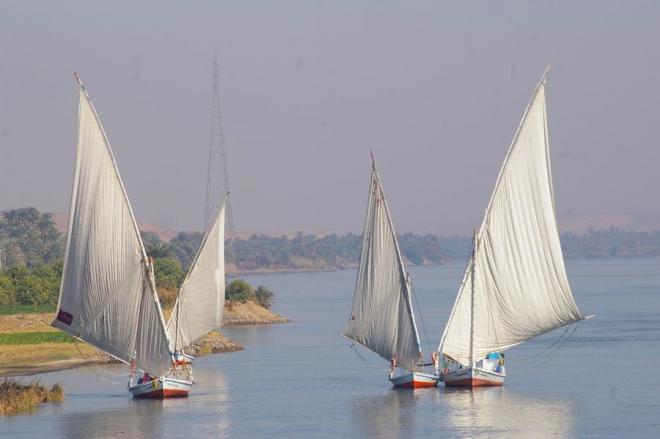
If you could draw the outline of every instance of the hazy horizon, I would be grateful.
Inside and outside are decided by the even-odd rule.
[[[0,209],[31,206],[50,212],[68,211],[74,160],[78,95],[72,73],[79,70],[105,127],[138,221],[176,230],[198,230],[202,228],[211,109],[211,72],[214,49],[220,58],[222,104],[235,228],[239,231],[278,233],[306,232],[327,233],[361,232],[370,173],[369,147],[374,149],[397,231],[442,234],[468,234],[480,222],[503,158],[537,81],[548,61],[553,63],[547,86],[549,130],[557,211],[561,229],[614,224],[641,229],[660,226],[660,203],[645,194],[660,184],[660,149],[654,143],[658,118],[660,60],[655,56],[660,35],[660,4],[652,2],[579,2],[551,1],[543,4],[475,2],[468,4],[393,1],[240,3],[195,2],[191,5],[163,2],[89,4],[81,1],[35,4],[9,0],[0,7]]]

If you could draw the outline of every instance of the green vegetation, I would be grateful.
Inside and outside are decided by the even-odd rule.
[[[183,269],[187,271],[191,265],[202,242],[204,234],[200,232],[179,232],[175,237],[170,240],[169,245],[174,256],[180,263]]]
[[[182,269],[180,264],[176,259],[169,257],[164,257],[163,259],[154,259],[154,267],[156,282],[158,288],[173,289],[178,289],[185,277],[185,274]]]
[[[56,331],[58,332],[29,332],[7,333],[0,333],[0,345],[21,345],[30,344],[53,343],[77,343],[76,339],[62,332]]]
[[[56,305],[52,304],[43,304],[41,305],[20,305],[0,306],[0,315],[9,315],[25,313],[45,313],[54,312],[56,309]]]
[[[225,296],[227,300],[235,301],[243,303],[249,300],[255,300],[255,293],[253,288],[248,283],[240,279],[236,279],[231,281],[227,287],[226,286]]]
[[[271,309],[274,298],[274,293],[270,290],[263,286],[259,286],[255,291],[255,298],[258,304],[267,309]]]
[[[64,238],[58,231],[49,213],[41,213],[34,207],[23,208],[4,211],[0,216],[0,247],[3,266],[21,266],[30,268],[44,264],[49,264],[61,258],[64,250]]]
[[[65,240],[63,234],[59,233],[50,215],[30,207],[5,211],[0,214],[0,314],[20,312],[24,310],[52,311],[57,301],[62,268],[62,258]],[[271,237],[263,235],[253,235],[246,239],[236,239],[226,242],[226,262],[241,271],[260,270],[293,270],[341,269],[356,266],[360,256],[362,236],[350,233],[342,236],[333,234],[321,237],[300,232],[293,236]],[[638,232],[612,228],[608,230],[590,230],[584,234],[562,233],[562,247],[566,258],[648,257],[660,257],[660,231]],[[142,236],[148,253],[154,260],[156,280],[162,302],[166,306],[173,306],[180,285],[198,250],[204,235],[198,232],[180,232],[169,242],[164,242],[153,232],[143,232]],[[399,236],[399,244],[405,260],[413,264],[441,264],[451,260],[465,260],[471,249],[471,236],[439,237],[431,234],[421,235],[406,233]],[[256,300],[267,308],[272,303],[273,297],[244,287],[239,288],[230,284],[226,292],[230,300]]]
[[[0,272],[0,306],[33,305],[56,305],[58,298],[59,288],[62,271],[62,265],[60,261],[37,266],[30,269],[22,265],[15,266],[4,269]]]
[[[60,402],[64,400],[64,394],[62,386],[56,383],[50,390],[37,381],[33,381],[28,384],[23,384],[15,380],[9,379],[0,383],[0,415],[11,415],[32,410],[41,403],[48,402]]]

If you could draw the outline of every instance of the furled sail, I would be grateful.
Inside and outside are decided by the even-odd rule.
[[[460,363],[470,364],[470,334],[473,327],[474,362],[485,357],[489,352],[505,350],[551,330],[583,319],[571,293],[564,264],[555,214],[548,141],[544,74],[529,104],[502,168],[482,225],[477,234],[474,255],[470,259],[455,303],[438,350]],[[472,295],[472,269],[474,273],[475,284]],[[474,323],[470,320],[474,308]]]
[[[352,308],[352,314],[342,334],[380,355],[388,361],[396,357],[399,366],[412,371],[417,370],[421,352],[419,339],[413,313],[409,287],[394,231],[377,170],[374,166],[372,171],[367,213],[363,235],[363,244]]]
[[[172,314],[167,326],[168,331],[176,349],[184,348],[221,325],[224,307],[225,293],[224,248],[225,203],[223,203],[215,220],[203,241],[196,257],[183,283]]]
[[[52,325],[95,346],[122,361],[129,363],[134,354],[137,366],[158,377],[170,368],[172,361],[169,344],[160,307],[142,242],[108,142],[97,114],[82,83],[80,88],[78,141],[64,265],[57,313]]]

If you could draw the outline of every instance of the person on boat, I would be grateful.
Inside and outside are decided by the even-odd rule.
[[[496,372],[501,373],[502,369],[502,367],[504,364],[504,357],[503,353],[499,352],[492,352],[487,355],[486,359],[490,362],[494,363],[494,368]]]
[[[397,359],[396,355],[391,359],[390,364],[390,379],[393,377],[395,368],[397,367]]]

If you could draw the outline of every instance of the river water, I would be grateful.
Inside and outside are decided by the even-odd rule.
[[[201,357],[195,362],[195,386],[190,398],[161,401],[131,400],[126,392],[127,368],[123,366],[90,367],[41,375],[38,379],[47,384],[62,382],[67,398],[63,404],[47,404],[32,413],[0,419],[0,437],[127,438],[238,437],[546,437],[660,437],[660,259],[629,259],[625,260],[571,260],[567,266],[576,301],[584,314],[597,313],[596,318],[571,327],[561,343],[554,343],[565,331],[560,329],[509,351],[505,387],[470,390],[429,389],[395,390],[389,386],[386,361],[361,349],[357,354],[339,333],[349,315],[355,279],[355,270],[320,273],[277,274],[245,276],[253,284],[267,286],[276,292],[275,310],[293,320],[287,325],[225,328],[225,333],[245,347],[245,351]],[[422,312],[421,337],[428,340],[425,355],[437,344],[454,299],[463,269],[463,263],[436,267],[413,267],[414,290]]]

